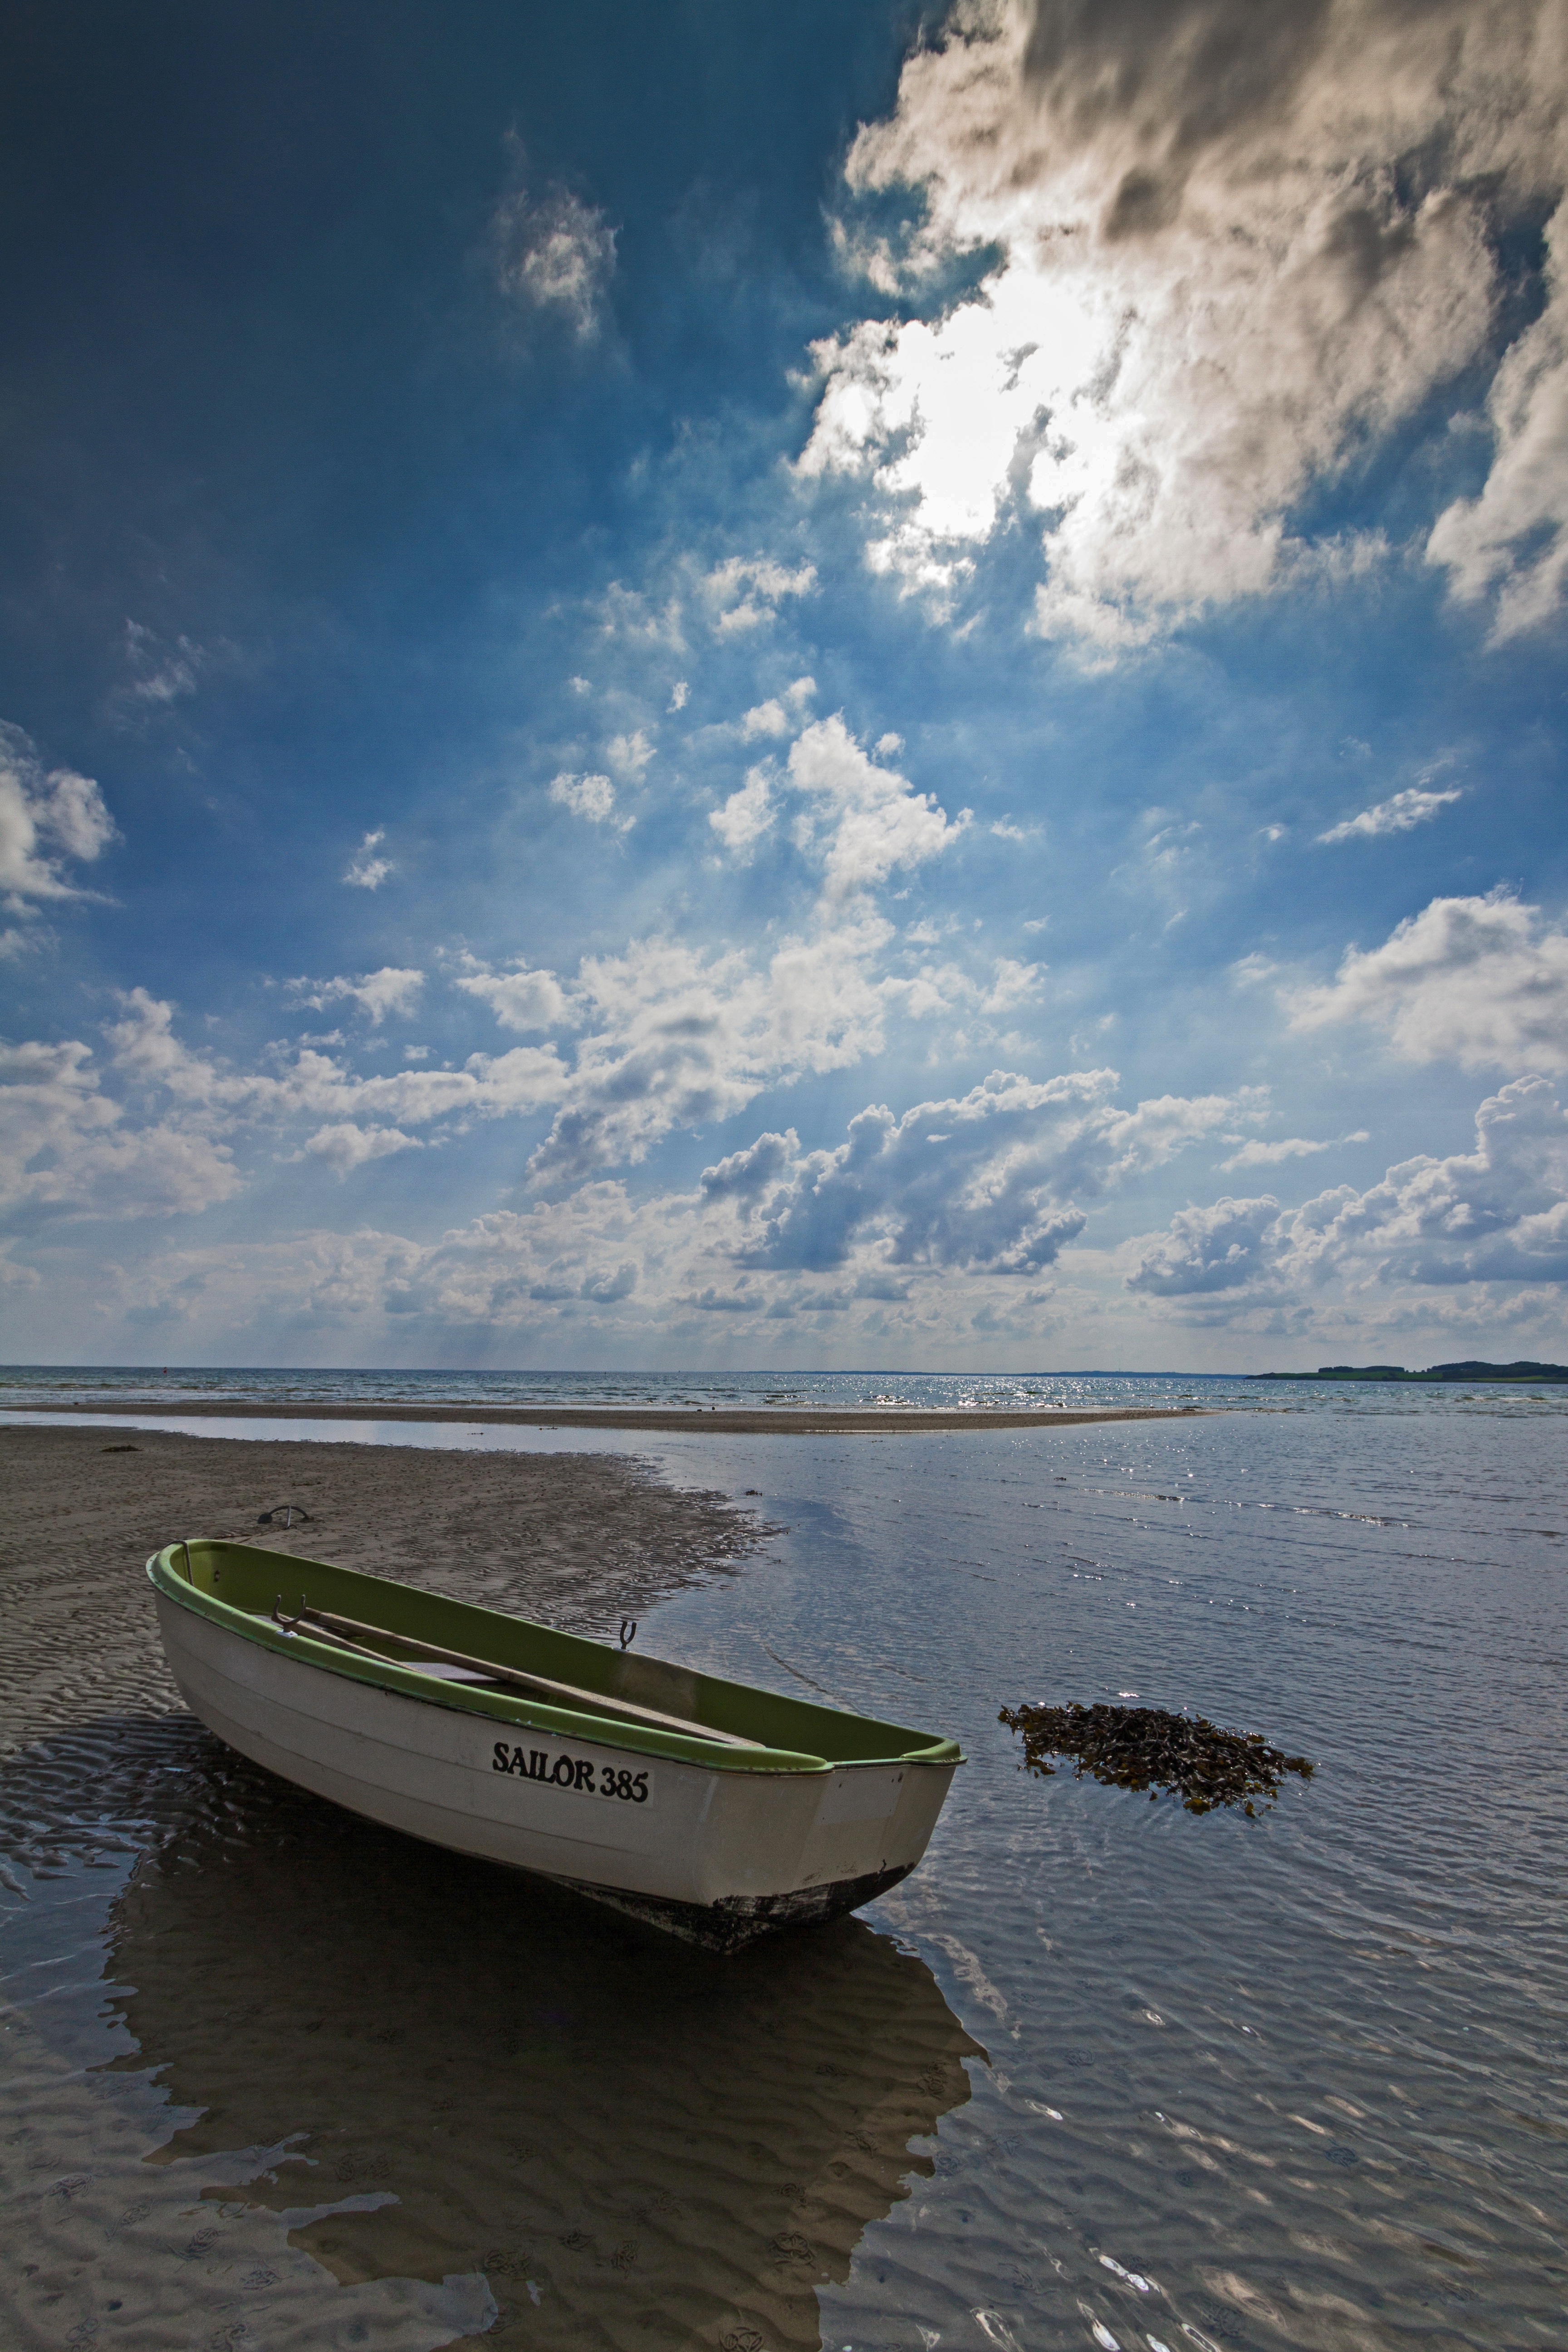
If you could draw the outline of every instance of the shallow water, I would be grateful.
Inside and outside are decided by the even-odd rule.
[[[902,2347],[1556,2346],[1567,2339],[1563,1610],[1568,1484],[1555,1410],[1390,1392],[1337,1412],[942,1438],[668,1440],[639,1445],[679,1481],[751,1490],[788,1528],[742,1577],[679,1596],[644,1621],[638,1646],[960,1735],[970,1754],[921,1872],[857,1921],[721,1963],[685,1953],[592,1908],[360,1826],[239,1765],[184,1719],[81,1727],[0,1775],[0,1838],[9,1860],[4,2245],[20,2344],[416,2347],[482,2334],[506,2345]],[[1000,1705],[1128,1695],[1258,1731],[1320,1767],[1256,1822],[1018,1769]]]

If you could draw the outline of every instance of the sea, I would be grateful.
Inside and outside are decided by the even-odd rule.
[[[1058,1375],[945,1374],[858,1370],[826,1372],[640,1372],[384,1370],[213,1368],[0,1366],[0,1412],[86,1405],[113,1412],[128,1402],[177,1412],[182,1403],[286,1406],[305,1403],[425,1405],[579,1406],[710,1410],[1018,1410],[1174,1402],[1228,1393],[1238,1384],[1226,1377],[1086,1371]]]
[[[1214,1411],[1163,1422],[823,1438],[356,1423],[355,1441],[636,1453],[672,1483],[732,1493],[770,1528],[750,1560],[645,1612],[639,1648],[959,1738],[967,1755],[921,1869],[853,1919],[718,1960],[655,1937],[592,1905],[374,1830],[244,1765],[182,1714],[79,1727],[0,1770],[0,1891],[6,2061],[0,2084],[0,2242],[7,2344],[309,2352],[330,2347],[715,2347],[715,2352],[1342,2351],[1568,2344],[1567,1391],[1361,1387],[1152,1376],[237,1374],[10,1374],[7,1419],[68,1400],[163,1427],[194,1395],[237,1407],[195,1434],[243,1432],[247,1402],[284,1396],[487,1402],[1198,1403]],[[1312,1760],[1256,1818],[1025,1769],[1002,1708],[1077,1699],[1190,1710]]]
[[[465,1405],[760,1411],[938,1411],[1120,1410],[1184,1405],[1258,1407],[1288,1392],[1292,1410],[1410,1409],[1411,1401],[1496,1398],[1492,1382],[1443,1383],[1432,1388],[1323,1381],[1306,1371],[1300,1380],[1214,1373],[1094,1370],[1009,1373],[862,1370],[809,1371],[665,1371],[486,1370],[0,1365],[0,1416],[86,1407],[110,1415],[130,1409],[178,1414],[181,1405],[284,1407],[384,1403],[403,1410]],[[1508,1382],[1509,1397],[1536,1405],[1568,1404],[1568,1383]]]

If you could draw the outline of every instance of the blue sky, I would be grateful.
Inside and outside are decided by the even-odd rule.
[[[1563,596],[1568,572],[1568,53],[1559,8],[1321,0],[1266,20],[1242,0],[969,7],[303,7],[38,10],[21,27],[5,90],[0,737],[0,1276],[11,1360],[559,1366],[1241,1367],[1568,1354],[1568,967]]]

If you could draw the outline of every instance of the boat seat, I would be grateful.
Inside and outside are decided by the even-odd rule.
[[[479,1670],[463,1665],[434,1661],[397,1661],[404,1670],[447,1682],[485,1685],[493,1682],[494,1677]]]

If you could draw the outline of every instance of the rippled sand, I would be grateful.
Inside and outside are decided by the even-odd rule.
[[[933,2169],[909,2144],[970,2095],[963,2059],[980,2055],[920,1961],[857,1920],[718,1961],[528,1880],[422,1848],[287,1790],[194,1733],[145,1760],[139,1795],[151,1841],[110,1906],[94,2007],[100,2042],[120,2043],[131,2118],[151,2083],[170,2105],[137,2145],[110,2098],[89,2096],[25,2044],[10,2138],[37,2188],[24,2231],[33,2271],[16,2306],[41,2343],[69,2338],[47,2324],[60,2312],[134,2342],[338,2344],[349,2318],[434,2344],[484,2325],[503,2342],[599,2345],[816,2347],[818,2285],[845,2279],[860,2234]],[[46,1816],[93,1748],[79,1739],[27,1759],[36,1806]],[[58,1928],[91,1895],[80,1875],[62,1870]],[[44,1955],[44,1977],[69,2000],[69,1970]]]

